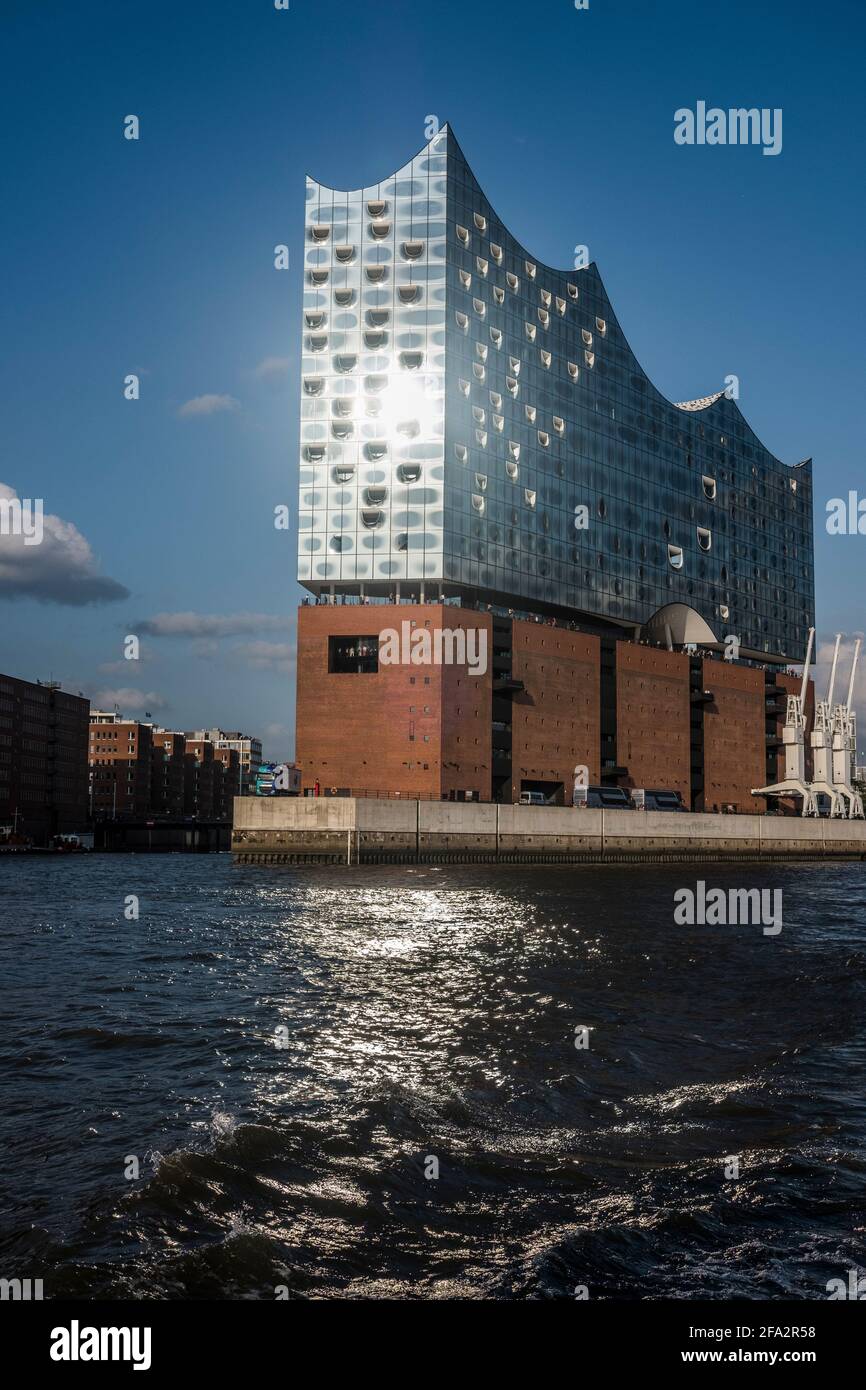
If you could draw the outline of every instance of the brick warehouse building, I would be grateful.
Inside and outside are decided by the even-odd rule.
[[[307,180],[298,579],[317,601],[301,609],[298,634],[298,755],[305,792],[515,800],[528,789],[568,798],[574,766],[586,765],[591,782],[676,788],[693,808],[765,809],[749,789],[774,781],[789,663],[802,661],[814,611],[810,460],[790,468],[769,453],[726,393],[674,405],[658,393],[630,351],[595,265],[561,272],[537,263],[500,222],[447,127],[405,167],[379,184],[344,193]],[[430,630],[475,627],[486,634],[490,659],[483,677],[460,667],[380,663],[379,634],[406,621]],[[733,637],[737,660],[720,659]]]
[[[88,726],[90,707],[88,699],[62,691],[56,682],[35,683],[0,674],[0,833],[7,831],[33,840],[38,845],[46,845],[54,835],[85,831],[88,823]]]

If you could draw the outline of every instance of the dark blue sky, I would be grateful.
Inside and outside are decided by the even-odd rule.
[[[145,0],[129,3],[4,2],[3,13],[4,260],[2,457],[0,481],[77,529],[54,528],[54,560],[38,601],[0,569],[0,669],[28,678],[52,676],[93,696],[134,689],[154,715],[177,728],[219,723],[261,733],[274,756],[292,751],[295,534],[273,529],[273,506],[295,503],[300,282],[305,172],[337,187],[356,187],[392,173],[422,145],[427,115],[450,122],[479,180],[508,226],[545,263],[569,266],[576,242],[588,244],[639,360],[665,395],[683,401],[720,388],[729,372],[739,376],[741,409],[769,448],[786,462],[815,457],[819,637],[863,629],[865,537],[828,537],[823,523],[827,498],[866,488],[863,459],[864,8],[860,2],[712,4],[594,0],[580,13],[570,0],[442,0],[434,5],[297,0],[283,13],[269,0]],[[680,147],[673,142],[674,111],[703,99],[710,105],[783,108],[783,153],[766,158],[757,147]],[[142,633],[144,662],[121,661],[124,634]],[[189,400],[224,396],[223,409],[179,414]],[[294,268],[274,271],[273,246],[289,243]],[[140,372],[142,399],[123,400],[123,378]],[[140,116],[141,140],[123,139],[123,116]],[[127,599],[92,581],[95,572],[130,592]],[[106,602],[70,603],[87,592]]]

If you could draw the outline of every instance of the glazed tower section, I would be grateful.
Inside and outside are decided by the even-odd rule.
[[[400,171],[379,183],[351,192],[336,191],[308,179],[305,233],[298,580],[314,593],[347,592],[389,596],[402,584],[419,596],[422,581],[442,578],[444,511],[444,383],[446,340],[447,133],[441,133]]]

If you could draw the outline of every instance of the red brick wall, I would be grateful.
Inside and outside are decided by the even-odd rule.
[[[419,605],[361,605],[300,607],[298,619],[297,761],[302,773],[302,791],[313,786],[348,788],[354,793],[385,793],[438,798],[453,788],[473,791],[482,799],[490,798],[490,616],[439,604]],[[479,627],[488,633],[487,674],[472,677],[464,666],[381,664],[374,674],[336,674],[328,671],[329,636],[378,635],[387,627],[400,631],[402,622],[413,622],[434,632],[440,628]],[[448,711],[443,735],[443,708]]]
[[[718,660],[703,660],[703,687],[714,695],[713,702],[704,706],[704,810],[709,811],[733,803],[739,812],[761,812],[765,806],[765,799],[751,797],[751,788],[766,785],[765,702],[765,671]]]
[[[600,640],[596,636],[515,619],[512,634],[512,678],[523,681],[526,690],[513,696],[512,729],[512,801],[518,801],[522,781],[563,782],[566,804],[570,804],[575,764],[587,765],[591,784],[598,782],[600,774]]]
[[[690,730],[689,657],[684,654],[622,641],[617,643],[617,762],[629,770],[621,785],[679,790],[686,806],[690,806]]]

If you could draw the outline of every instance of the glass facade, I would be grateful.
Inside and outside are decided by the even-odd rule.
[[[746,423],[735,400],[721,394],[677,405],[661,396],[638,364],[615,318],[595,264],[563,272],[536,262],[499,221],[447,127],[408,165],[380,185],[344,194],[308,180],[302,394],[299,580],[309,588],[386,593],[398,581],[430,581],[445,593],[640,627],[668,605],[681,604],[701,616],[717,641],[735,633],[744,652],[801,659],[814,615],[811,462],[789,467],[771,455]]]

